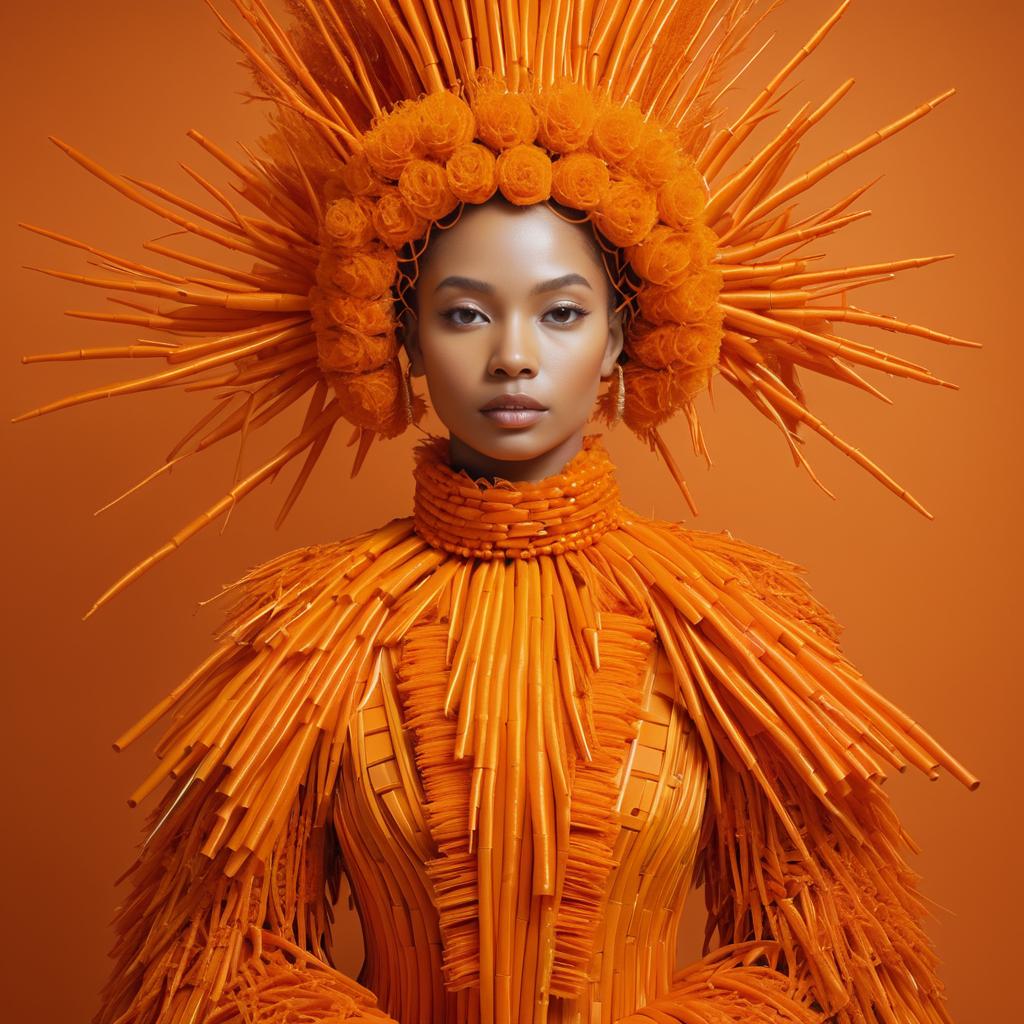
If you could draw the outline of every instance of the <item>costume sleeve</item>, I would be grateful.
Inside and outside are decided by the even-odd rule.
[[[703,884],[708,913],[704,958],[675,975],[672,991],[628,1019],[630,1023],[797,1022],[833,1021],[842,1024],[950,1024],[936,957],[922,927],[925,907],[904,853],[913,847],[883,790],[885,760],[901,768],[913,763],[935,778],[942,766],[973,788],[978,782],[911,719],[870,687],[837,647],[838,625],[813,598],[793,565],[770,553],[726,538],[688,535],[688,574],[679,573],[680,586],[699,578],[706,598],[701,609],[687,609],[684,590],[676,604],[659,591],[651,607],[676,670],[681,696],[703,736],[709,769],[709,792],[695,878]]]
[[[132,797],[137,801],[167,777],[171,783],[149,820],[150,834],[126,876],[131,888],[116,915],[115,965],[93,1024],[224,1024],[391,1020],[375,1008],[374,995],[330,966],[330,923],[343,867],[330,811],[349,711],[366,674],[362,646],[348,644],[346,658],[327,642],[314,641],[300,579],[317,581],[346,570],[344,550],[321,557],[310,548],[265,565],[246,578],[215,653],[118,743],[125,743],[173,710],[173,720],[157,748],[162,764]],[[349,619],[316,619],[336,627],[353,618],[354,604],[333,601]]]
[[[117,914],[116,965],[102,995],[102,1007],[94,1024],[182,1024],[194,1021],[206,1024],[235,1024],[255,1020],[284,1024],[321,1021],[378,1021],[391,1019],[376,1010],[373,995],[332,968],[328,961],[330,907],[337,895],[339,865],[336,840],[330,829],[316,824],[314,808],[300,796],[291,804],[286,825],[266,863],[255,860],[235,869],[228,849],[210,859],[200,847],[209,827],[224,824],[216,815],[222,801],[211,784],[174,786],[155,813],[170,814],[130,870],[131,890]]]
[[[655,1020],[702,1024],[706,1021],[825,1021],[913,1024],[950,1021],[936,971],[937,959],[920,925],[925,909],[916,887],[917,879],[900,852],[908,841],[881,787],[872,781],[853,788],[840,803],[843,813],[858,826],[858,835],[826,810],[781,758],[763,743],[758,750],[797,831],[794,835],[749,773],[726,766],[722,772],[723,798],[721,811],[708,818],[699,858],[697,882],[703,882],[708,914],[706,945],[718,944],[718,950],[676,975],[672,993],[629,1019],[633,1022]]]

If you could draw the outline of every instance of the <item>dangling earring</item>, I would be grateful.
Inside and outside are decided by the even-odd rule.
[[[411,362],[409,362],[403,375],[403,387],[405,407],[407,419],[407,423],[411,426],[414,422],[414,408],[413,401],[414,395],[411,378]]]
[[[617,373],[617,385],[615,407],[615,415],[613,421],[613,425],[617,425],[622,419],[625,407],[625,388],[624,373],[622,364],[617,362],[615,366]]]

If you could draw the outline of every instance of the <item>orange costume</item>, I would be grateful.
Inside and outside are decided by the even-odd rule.
[[[228,588],[235,598],[215,653],[119,741],[122,747],[166,717],[158,767],[132,797],[136,803],[167,782],[117,918],[116,965],[94,1024],[282,1024],[390,1019],[405,1024],[718,1024],[722,1022],[949,1022],[901,829],[879,784],[892,766],[978,781],[919,726],[870,687],[838,648],[838,626],[787,560],[749,544],[638,515],[623,504],[600,435],[592,434],[563,471],[533,484],[471,478],[449,465],[446,440],[428,436],[416,450],[414,514],[347,541],[287,552]],[[402,368],[396,320],[430,234],[497,193],[519,205],[553,200],[591,220],[629,319],[619,384],[602,397],[601,415],[624,423],[663,458],[689,501],[682,473],[658,429],[674,412],[685,412],[696,453],[707,455],[694,400],[720,376],[779,428],[799,465],[801,425],[829,440],[917,510],[921,504],[807,409],[797,370],[823,374],[878,394],[853,366],[943,385],[922,366],[832,333],[844,321],[960,345],[970,343],[847,304],[847,290],[932,261],[928,258],[822,270],[799,252],[860,216],[846,211],[861,193],[795,221],[792,201],[843,163],[919,119],[944,95],[799,176],[785,177],[801,138],[839,102],[851,84],[799,112],[739,161],[740,148],[773,113],[789,76],[840,19],[845,3],[734,121],[722,120],[727,68],[757,23],[756,1],[485,3],[299,0],[290,32],[258,1],[234,0],[257,43],[223,21],[278,113],[264,156],[242,164],[199,135],[195,139],[233,174],[253,213],[202,178],[219,211],[114,174],[62,143],[81,165],[176,226],[245,256],[251,270],[151,244],[179,265],[170,273],[56,235],[121,271],[114,279],[58,275],[135,294],[128,312],[95,316],[166,333],[162,340],[34,359],[120,356],[167,361],[168,370],[57,401],[34,414],[101,397],[179,384],[219,390],[217,407],[192,429],[161,469],[230,437],[248,437],[300,399],[309,398],[297,436],[103,596],[108,598],[302,453],[287,512],[339,422],[351,423],[357,470],[376,438],[397,436],[425,411]],[[349,877],[368,952],[357,983],[330,966],[331,909],[343,871]],[[709,917],[703,959],[675,971],[676,932],[691,885],[702,885]]]
[[[871,689],[836,646],[837,626],[786,562],[763,549],[637,515],[620,503],[611,462],[595,434],[562,473],[534,484],[478,484],[446,465],[443,441],[426,442],[417,455],[415,514],[345,542],[289,552],[242,579],[220,648],[140,725],[168,712],[175,717],[159,748],[163,762],[135,799],[169,775],[175,782],[155,813],[160,824],[133,870],[134,890],[119,912],[118,966],[106,991],[100,1022],[378,1020],[381,1011],[400,1022],[819,1021],[820,1010],[838,1020],[947,1021],[911,873],[901,858],[902,833],[879,784],[888,766],[945,767],[969,785],[972,777],[910,720]],[[328,966],[330,903],[343,869],[350,879],[368,950],[360,987]],[[704,884],[715,953],[674,976],[676,930],[693,877]]]

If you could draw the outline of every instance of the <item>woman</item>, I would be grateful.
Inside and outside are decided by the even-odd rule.
[[[290,37],[261,9],[241,8],[274,59],[236,38],[283,113],[268,165],[230,165],[264,216],[207,216],[205,227],[76,158],[170,219],[261,260],[250,272],[201,263],[225,279],[183,275],[171,282],[124,260],[135,292],[186,301],[186,308],[143,315],[195,340],[172,352],[148,342],[124,352],[184,364],[118,391],[158,386],[235,364],[230,376],[201,379],[249,398],[204,424],[193,451],[260,425],[303,394],[313,393],[299,436],[166,547],[164,553],[299,453],[309,450],[290,504],[341,416],[354,423],[358,466],[375,437],[397,435],[424,410],[399,364],[400,339],[451,439],[427,439],[417,451],[415,513],[345,542],[283,554],[241,580],[220,649],[118,743],[123,745],[170,712],[158,768],[134,798],[171,779],[119,915],[119,961],[97,1021],[688,1021],[947,1020],[899,827],[879,786],[886,764],[948,770],[972,787],[977,781],[919,727],[870,688],[837,648],[838,627],[785,562],[766,550],[642,517],[622,504],[600,438],[583,435],[602,377],[611,381],[600,408],[655,446],[683,482],[656,428],[676,410],[686,411],[701,449],[692,399],[718,371],[792,436],[800,421],[833,436],[802,407],[796,365],[857,381],[849,361],[928,381],[928,371],[831,335],[831,322],[871,315],[813,302],[897,265],[811,273],[788,249],[841,227],[843,204],[793,225],[779,207],[847,158],[898,128],[893,125],[824,167],[780,186],[796,142],[840,97],[801,114],[735,172],[722,171],[799,59],[820,41],[835,15],[741,118],[716,136],[708,127],[715,98],[706,88],[745,30],[737,4],[707,30],[709,5],[678,4],[656,25],[627,3],[598,13],[581,5],[571,47],[558,47],[559,15],[509,9],[479,18],[443,5],[345,11],[307,3],[301,28]],[[367,959],[358,984],[328,965],[330,906],[342,868],[349,875],[365,932]],[[709,952],[674,975],[675,931],[693,878],[705,885]],[[702,66],[692,60],[701,40],[715,44]],[[910,497],[853,449],[879,480]]]

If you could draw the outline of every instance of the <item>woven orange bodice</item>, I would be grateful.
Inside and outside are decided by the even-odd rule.
[[[491,713],[500,720],[480,758],[470,742],[458,759],[459,716],[444,714],[451,667],[447,662],[450,606],[412,626],[389,659],[379,685],[354,718],[334,816],[363,926],[368,957],[361,981],[377,993],[382,1008],[399,1021],[612,1022],[669,989],[675,957],[676,934],[692,872],[706,790],[701,748],[687,716],[674,699],[675,683],[648,622],[609,599],[601,601],[600,663],[579,700],[587,727],[589,760],[575,746],[562,696],[559,666],[554,659],[526,687],[490,682]],[[533,484],[476,482],[447,465],[443,440],[421,447],[416,472],[415,531],[463,567],[476,560],[533,559],[581,550],[615,526],[622,512],[612,464],[597,437],[591,437],[562,473]],[[549,738],[545,771],[551,774],[550,833],[539,837],[531,786],[513,762],[521,762],[533,696],[539,701],[538,725],[563,735]],[[548,848],[553,871],[548,879],[536,852]]]

